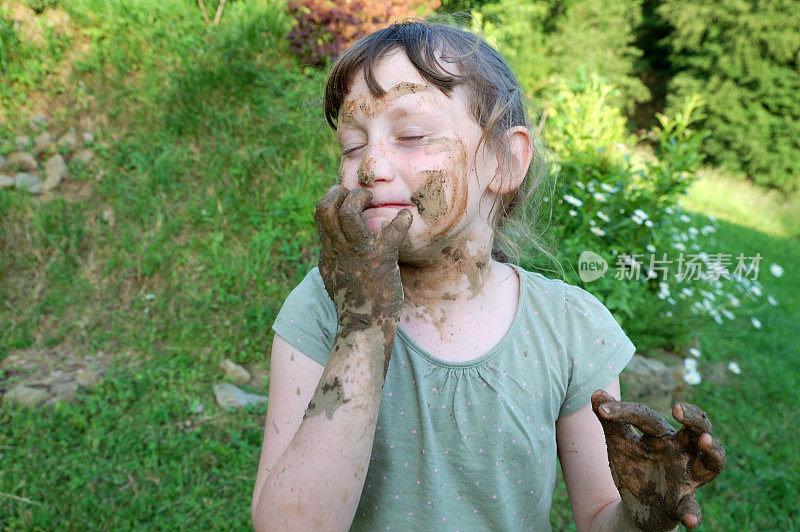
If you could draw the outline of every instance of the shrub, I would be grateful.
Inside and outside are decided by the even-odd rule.
[[[723,0],[711,3],[699,0],[663,0],[659,12],[674,28],[668,40],[672,48],[672,63],[679,72],[671,83],[673,109],[687,94],[700,93],[707,102],[706,115],[701,125],[712,133],[701,146],[713,163],[745,173],[757,183],[789,191],[800,190],[800,160],[797,156],[800,145],[800,82],[800,10],[795,1]]]
[[[658,115],[660,126],[648,134],[649,145],[636,147],[634,138],[627,131],[620,110],[607,103],[614,90],[598,81],[576,88],[562,86],[547,109],[549,140],[558,162],[558,179],[552,195],[552,220],[551,235],[558,247],[557,256],[567,282],[583,285],[606,304],[640,349],[658,346],[672,347],[686,345],[700,322],[736,318],[730,309],[761,295],[759,282],[707,274],[720,270],[718,259],[701,252],[699,239],[716,231],[716,222],[709,218],[697,228],[693,219],[676,204],[694,179],[694,171],[701,161],[699,146],[706,134],[691,128],[692,122],[702,118],[698,97],[687,99],[673,117]],[[579,271],[581,256],[586,250],[592,252],[608,263],[608,271],[601,277],[583,282]],[[544,258],[529,251],[521,264],[531,269],[545,270],[550,266]],[[694,260],[702,277],[686,276],[689,258]],[[677,277],[680,259],[682,263],[682,277]]]
[[[641,19],[641,0],[618,2],[611,0],[538,0],[523,2],[512,0],[500,0],[483,4],[478,11],[472,11],[478,25],[489,38],[494,40],[511,65],[524,87],[533,95],[546,97],[558,88],[561,83],[588,82],[593,76],[602,75],[606,82],[615,84],[618,88],[610,103],[630,109],[638,101],[647,100],[649,92],[635,75],[635,65],[641,53],[633,44],[635,39],[634,31]]]
[[[301,61],[314,65],[318,65],[337,56],[347,47],[362,37],[396,21],[428,14],[441,5],[440,0],[403,0],[396,2],[373,0],[294,0],[289,2],[289,11],[295,21],[295,26],[287,37]]]

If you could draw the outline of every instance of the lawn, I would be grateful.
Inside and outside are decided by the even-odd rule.
[[[261,380],[248,391],[266,391],[271,324],[285,296],[317,260],[312,213],[316,200],[335,180],[337,152],[333,136],[325,130],[319,107],[323,74],[293,60],[283,39],[289,23],[278,0],[229,3],[219,27],[206,27],[194,2],[74,0],[63,4],[72,28],[42,55],[34,47],[22,47],[10,81],[0,81],[0,153],[8,154],[17,135],[33,133],[27,117],[44,107],[51,116],[50,130],[60,133],[91,117],[97,157],[92,165],[71,164],[68,182],[51,194],[37,197],[0,188],[0,361],[16,356],[33,360],[100,359],[109,370],[102,384],[50,409],[0,406],[0,529],[249,529],[250,499],[261,442],[265,407],[226,412],[215,404],[211,385],[222,380],[218,365],[225,357],[248,366]],[[748,316],[700,331],[702,383],[691,388],[691,400],[707,410],[728,453],[728,468],[718,481],[701,492],[707,530],[787,530],[799,527],[800,461],[797,455],[800,359],[800,282],[792,273],[800,264],[796,213],[769,194],[743,209],[739,197],[757,193],[720,173],[713,183],[701,180],[686,199],[686,208],[717,216],[721,228],[703,244],[703,251],[764,256],[759,279],[779,303],[755,310],[762,329],[754,329]],[[552,518],[557,529],[570,528],[562,496]],[[74,67],[62,81],[46,73],[69,59]],[[731,361],[740,363],[741,375],[717,370]],[[781,278],[768,273],[771,262],[783,266]],[[13,385],[14,373],[0,377]]]

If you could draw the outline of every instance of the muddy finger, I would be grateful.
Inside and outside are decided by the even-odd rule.
[[[615,402],[613,403],[605,403],[600,409],[601,414],[605,419],[624,422],[634,426],[648,436],[661,438],[675,433],[675,429],[661,416],[648,406],[642,403],[628,402]]]
[[[366,225],[362,216],[364,208],[370,200],[372,196],[371,192],[360,188],[356,188],[348,193],[341,205],[339,212],[339,222],[345,236],[351,243],[362,242],[368,240],[371,234]]]
[[[330,188],[317,205],[314,216],[318,233],[324,245],[327,244],[322,235],[327,235],[329,242],[335,245],[341,245],[345,243],[345,239],[340,226],[338,212],[347,193],[347,189],[338,185]]]
[[[693,478],[702,485],[709,482],[719,475],[724,468],[726,463],[726,454],[720,442],[712,438],[709,434],[704,434],[700,440],[698,456],[691,462],[690,467]],[[710,445],[705,445],[703,440],[707,438],[711,440]]]
[[[680,500],[676,508],[676,516],[687,528],[692,529],[698,527],[702,521],[702,511],[700,506],[697,502],[694,493],[689,493]]]
[[[688,430],[692,432],[698,437],[704,433],[712,433],[712,425],[705,412],[695,405],[686,403],[677,403],[673,408],[673,417],[678,421]]]
[[[414,217],[408,209],[402,209],[387,226],[382,229],[380,237],[382,241],[396,248],[406,236]]]
[[[609,439],[613,438],[626,440],[633,439],[640,439],[631,426],[625,423],[609,420],[605,417],[607,415],[601,410],[607,405],[612,405],[618,401],[615,398],[603,390],[596,390],[591,396],[592,407],[594,412],[601,424],[608,444],[610,445]]]

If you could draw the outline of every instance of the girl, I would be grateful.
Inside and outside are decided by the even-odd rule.
[[[517,81],[503,59],[481,39],[460,29],[409,21],[383,29],[357,42],[336,61],[326,88],[325,112],[342,148],[338,185],[330,189],[318,204],[315,217],[322,246],[319,263],[287,299],[273,327],[276,333],[271,354],[270,404],[252,508],[256,529],[417,530],[549,529],[549,512],[556,479],[556,457],[560,460],[578,530],[668,530],[682,522],[693,529],[702,515],[693,495],[698,486],[714,478],[724,466],[724,453],[703,412],[691,405],[676,405],[672,413],[684,427],[678,431],[644,405],[619,402],[619,374],[635,349],[607,309],[587,291],[498,260],[495,233],[542,170],[540,156],[531,171],[535,148]]]

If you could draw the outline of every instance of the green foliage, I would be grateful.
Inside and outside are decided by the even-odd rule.
[[[593,83],[574,90],[563,85],[548,111],[551,145],[558,158],[559,183],[555,190],[553,206],[553,237],[558,243],[560,260],[567,265],[567,282],[582,284],[579,275],[573,268],[585,250],[601,256],[610,266],[605,275],[586,284],[586,288],[598,296],[615,315],[640,349],[664,345],[684,345],[701,320],[722,322],[722,318],[736,319],[731,307],[747,306],[760,297],[758,281],[705,277],[714,265],[714,259],[699,251],[698,238],[715,232],[717,223],[710,221],[700,230],[693,226],[695,221],[681,211],[678,201],[695,178],[694,173],[701,160],[699,146],[706,134],[691,129],[694,118],[702,118],[697,97],[686,100],[681,110],[672,117],[658,115],[660,127],[650,133],[651,150],[635,149],[619,110],[607,103],[612,90],[608,85]],[[679,256],[685,251],[697,253],[703,276],[688,275],[684,267],[682,277],[677,277]],[[734,259],[728,270],[733,273],[737,264]],[[530,258],[532,267],[545,267]]]
[[[501,0],[483,4],[479,11],[473,12],[479,26],[507,58],[524,87],[535,96],[547,96],[558,90],[560,83],[588,82],[593,76],[601,76],[607,82],[615,84],[618,88],[613,104],[628,108],[648,97],[648,91],[635,76],[634,67],[641,52],[633,46],[634,31],[640,19],[640,0],[625,2],[586,0],[538,0],[527,2],[519,2],[512,0]]]
[[[702,145],[712,162],[745,173],[757,183],[790,191],[800,190],[800,106],[800,12],[796,1],[722,0],[718,2],[664,0],[659,12],[674,28],[669,38],[672,49],[672,63],[679,72],[671,82],[673,105],[687,94],[700,93],[707,102],[706,116],[701,125],[712,133]]]

